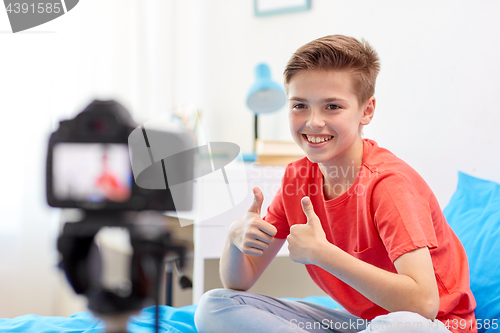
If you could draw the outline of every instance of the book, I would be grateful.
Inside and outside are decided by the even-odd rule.
[[[281,156],[273,155],[257,155],[255,162],[259,165],[269,165],[271,166],[286,165],[299,159],[303,157],[293,156],[289,156],[285,155]]]
[[[255,150],[257,155],[266,155],[289,156],[296,156],[301,157],[305,156],[305,155],[301,148],[293,141],[281,141],[267,140],[257,139],[255,143]]]
[[[256,163],[262,165],[285,165],[289,163],[297,160],[305,156],[304,152],[302,150],[295,142],[291,141],[284,141],[266,140],[258,139],[255,141]]]

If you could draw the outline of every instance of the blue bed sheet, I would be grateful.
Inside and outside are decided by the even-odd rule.
[[[0,332],[13,332],[54,333],[59,332],[82,333],[104,333],[104,325],[102,321],[93,317],[91,313],[85,312],[80,312],[68,317],[56,317],[32,315],[26,315],[10,319],[0,319]],[[195,305],[178,308],[166,306],[160,306],[161,315],[160,332],[165,333],[196,333],[194,322]],[[142,310],[140,315],[131,317],[128,324],[128,331],[136,333],[149,333],[154,332],[155,316],[154,318],[155,309],[153,306]]]
[[[60,332],[81,333],[104,333],[104,325],[102,321],[93,317],[91,313],[85,312],[80,312],[68,317],[55,317],[32,315],[26,315],[10,319],[0,319],[0,332],[11,332],[56,333]],[[196,309],[196,305],[184,306],[186,307],[177,308],[166,306],[160,306],[161,315],[160,332],[165,333],[197,333],[194,323],[194,314]],[[128,331],[135,333],[150,333],[154,332],[155,317],[155,307],[150,307],[142,310],[140,315],[131,317],[128,324]],[[340,305],[327,296],[312,296],[303,299],[291,298],[286,299],[307,301],[334,308],[340,308]]]

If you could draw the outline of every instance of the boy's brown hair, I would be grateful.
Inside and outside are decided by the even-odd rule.
[[[296,51],[288,62],[284,72],[285,87],[287,87],[293,77],[301,71],[310,69],[333,70],[347,71],[352,73],[354,91],[357,95],[359,104],[362,104],[374,95],[376,79],[380,68],[379,59],[375,50],[365,41],[359,41],[354,38],[341,35],[329,35],[312,41],[301,47]]]

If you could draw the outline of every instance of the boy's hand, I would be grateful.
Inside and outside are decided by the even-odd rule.
[[[229,230],[229,236],[231,241],[239,250],[245,254],[258,256],[262,255],[272,242],[278,230],[271,224],[263,220],[260,215],[263,199],[263,195],[261,191],[258,187],[253,188],[254,200],[250,208],[243,218],[232,223]]]
[[[321,252],[322,246],[330,244],[327,240],[319,218],[315,213],[309,197],[303,197],[301,202],[303,210],[307,218],[307,224],[296,224],[291,227],[289,236],[287,238],[288,244],[289,256],[293,261],[305,264],[315,264],[315,259],[317,259],[317,254]]]

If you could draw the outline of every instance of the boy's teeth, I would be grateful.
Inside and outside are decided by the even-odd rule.
[[[321,142],[330,140],[334,136],[326,137],[318,137],[306,135],[307,138],[309,142],[315,143],[319,143]]]

